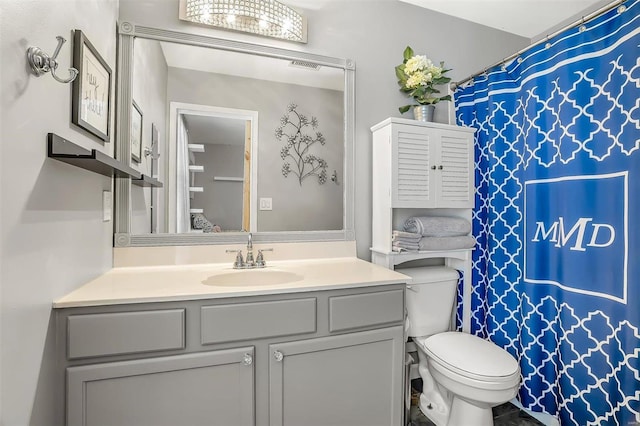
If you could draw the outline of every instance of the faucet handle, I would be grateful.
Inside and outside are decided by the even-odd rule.
[[[255,264],[256,264],[256,267],[264,267],[266,266],[266,262],[264,261],[263,252],[266,251],[273,251],[273,248],[270,248],[266,249],[259,249],[258,252]]]
[[[245,265],[242,254],[242,250],[230,250],[228,249],[224,252],[231,253],[237,253],[233,266],[234,269],[240,269],[245,267]]]

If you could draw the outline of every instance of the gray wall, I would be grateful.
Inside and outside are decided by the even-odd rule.
[[[71,124],[71,86],[59,83],[49,75],[36,77],[28,72],[25,53],[28,46],[39,46],[51,55],[56,46],[56,36],[60,35],[68,39],[59,56],[59,75],[64,78],[72,61],[72,29],[81,29],[114,71],[116,62],[115,28],[119,3],[115,0],[68,0],[64,1],[2,0],[0,4],[0,47],[2,58],[0,69],[1,122],[0,177],[2,251],[0,297],[1,362],[0,423],[5,426],[44,425],[62,425],[61,411],[55,408],[61,403],[62,389],[54,376],[54,341],[51,314],[51,302],[112,267],[112,222],[102,222],[102,190],[111,190],[111,179],[46,157],[46,133],[54,132],[82,146],[112,154],[114,143],[104,143]],[[112,87],[116,83],[112,74]]]
[[[141,39],[136,39],[134,47],[134,68],[133,97],[143,114],[143,120],[142,149],[151,146],[151,134],[152,122],[156,125],[159,132],[159,145],[158,152],[164,153],[165,143],[167,139],[167,81],[168,67],[161,48],[159,42]],[[131,198],[132,211],[131,220],[131,233],[136,234],[149,233],[151,229],[150,224],[151,188],[132,185]],[[151,158],[143,155],[139,164],[132,162],[133,166],[145,175],[151,176]],[[154,173],[161,182],[166,182],[164,162],[166,156],[161,156],[154,168]],[[156,206],[164,206],[164,187],[153,189],[156,202]],[[164,208],[157,208],[158,214],[158,232],[165,232]]]
[[[401,62],[403,49],[409,44],[416,52],[425,54],[435,61],[444,60],[447,66],[454,70],[448,74],[454,79],[460,79],[528,45],[528,39],[524,38],[392,0],[335,1],[319,2],[317,8],[304,10],[309,22],[308,41],[305,45],[210,29],[179,21],[177,17],[178,0],[120,0],[121,19],[152,26],[259,43],[339,57],[355,59],[356,65],[356,122],[355,215],[358,257],[370,259],[369,249],[371,241],[371,126],[390,116],[400,116],[397,108],[408,103],[406,98],[398,89],[393,67]],[[447,104],[440,104],[436,112],[436,121],[446,121],[448,116]]]
[[[327,170],[329,177],[335,168],[339,176],[343,176],[343,93],[339,91],[273,82],[174,68],[169,68],[168,96],[169,102],[181,102],[258,111],[258,197],[272,197],[273,211],[257,211],[257,231],[335,230],[343,228],[343,186],[330,182],[320,185],[316,177],[309,177],[300,185],[294,174],[285,178],[281,173],[283,162],[279,152],[285,143],[277,141],[274,135],[276,129],[280,124],[280,119],[287,111],[287,105],[293,102],[298,105],[298,112],[308,117],[315,116],[319,121],[318,131],[322,132],[327,141],[324,146],[314,145],[310,152],[326,160],[329,166]],[[306,127],[304,133],[309,134],[312,127]]]

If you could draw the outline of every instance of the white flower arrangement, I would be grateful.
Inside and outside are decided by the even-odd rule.
[[[433,95],[441,92],[433,86],[449,83],[451,79],[443,75],[451,69],[444,69],[444,62],[440,62],[440,66],[434,65],[430,59],[423,55],[415,55],[411,47],[407,46],[403,54],[404,58],[403,63],[395,67],[396,74],[401,91],[412,97],[420,105],[432,105],[442,101],[450,101],[452,96],[448,95],[439,97]],[[414,105],[406,105],[398,109],[402,113],[407,111]]]

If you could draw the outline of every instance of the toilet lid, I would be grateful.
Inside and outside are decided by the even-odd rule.
[[[491,342],[469,334],[460,332],[445,332],[428,337],[415,339],[424,349],[427,354],[451,370],[467,377],[482,380],[498,381],[509,380],[520,373],[517,361],[505,350]]]

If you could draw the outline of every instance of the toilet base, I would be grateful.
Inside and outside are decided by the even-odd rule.
[[[425,394],[421,394],[419,404],[420,409],[425,416],[437,426],[494,426],[492,408],[488,407],[482,408],[468,402],[458,397],[453,398],[450,408],[447,412],[442,412],[436,409],[429,401]]]
[[[494,426],[493,415],[491,407],[482,408],[468,402],[458,397],[454,397],[453,399],[449,418],[446,424],[448,426]]]

